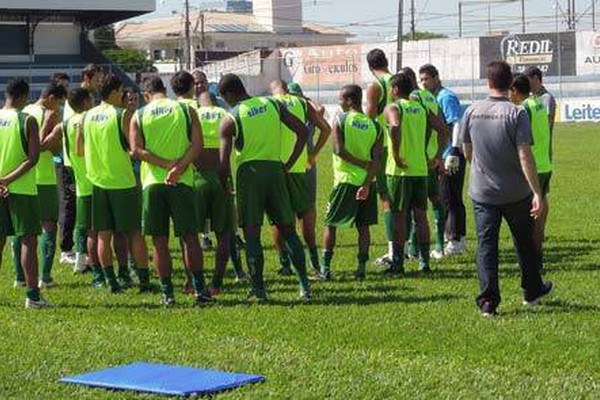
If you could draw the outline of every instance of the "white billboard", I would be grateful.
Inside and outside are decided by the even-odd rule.
[[[596,74],[600,73],[600,32],[588,31],[576,32],[577,51],[576,52],[576,61],[577,75],[579,76],[583,75]]]
[[[559,122],[600,122],[600,99],[596,98],[572,98],[570,99],[564,99],[559,102],[557,112],[556,120]]]

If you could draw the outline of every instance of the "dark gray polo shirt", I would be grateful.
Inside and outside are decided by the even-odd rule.
[[[470,143],[473,147],[469,193],[471,198],[476,202],[495,205],[505,204],[520,201],[530,196],[531,192],[520,164],[518,152],[518,145],[532,145],[533,141],[529,119],[526,111],[510,102],[507,98],[499,97],[489,97],[485,100],[475,103],[466,110],[460,128],[460,136],[463,143]]]

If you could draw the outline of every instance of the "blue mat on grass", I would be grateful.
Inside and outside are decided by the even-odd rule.
[[[261,382],[266,378],[256,375],[242,374],[211,370],[206,370],[170,365],[147,363],[139,363],[116,367],[80,375],[62,378],[60,382],[84,385],[109,389],[138,391],[177,396],[186,396],[205,395],[239,387],[246,384]]]

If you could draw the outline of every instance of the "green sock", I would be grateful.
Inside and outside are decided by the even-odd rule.
[[[311,261],[311,265],[313,269],[318,271],[319,269],[319,259],[318,250],[316,246],[309,248],[309,256]]]
[[[385,232],[388,243],[394,241],[394,236],[393,217],[393,213],[390,211],[385,211],[383,214],[385,228]]]
[[[147,267],[143,268],[135,268],[135,271],[141,286],[149,286],[150,284],[149,269],[150,268]]]
[[[122,279],[125,279],[130,278],[129,272],[129,268],[127,264],[123,265],[119,264],[118,267],[118,277]]]
[[[322,254],[321,263],[321,272],[322,274],[326,274],[330,272],[331,268],[331,262],[334,254],[333,250],[323,250]]]
[[[28,288],[26,292],[26,294],[27,298],[33,301],[37,301],[36,302],[40,300],[40,293],[39,288]]]
[[[87,230],[84,228],[76,228],[74,232],[75,249],[77,253],[85,254],[87,251]]]
[[[192,272],[192,283],[193,287],[198,294],[205,294],[205,280],[203,272]],[[221,281],[219,285],[214,287],[221,287],[222,283],[222,278],[221,276]],[[214,278],[213,280],[213,285],[214,283]]]
[[[421,244],[420,247],[420,254],[421,258],[419,263],[420,269],[428,269],[430,265],[430,245],[431,244],[427,243],[425,244]]]
[[[13,236],[11,240],[11,244],[13,257],[14,270],[15,274],[15,281],[24,282],[25,280],[24,272],[21,263],[21,256],[22,242],[21,237]]]
[[[215,288],[221,288],[223,285],[223,276],[216,273],[215,273],[212,278],[212,286]]]
[[[52,280],[51,275],[54,259],[56,248],[56,236],[54,233],[43,231],[40,239],[41,245],[42,271],[42,281],[46,282],[50,282]]]
[[[92,265],[93,282],[96,283],[103,283],[105,282],[105,278],[103,269],[102,269],[101,265],[97,264]]]
[[[403,264],[404,262],[403,246],[402,246],[398,243],[394,243],[393,245],[392,264],[392,268],[402,271],[404,268]]]
[[[165,296],[170,298],[174,297],[174,291],[173,284],[171,278],[172,277],[166,277],[164,278],[160,278],[161,287],[162,291]]]
[[[440,202],[436,202],[438,203],[433,204],[433,209],[435,221],[436,229],[435,242],[436,250],[442,251],[444,247],[444,241],[445,219],[445,210],[443,204]]]
[[[419,242],[416,233],[414,221],[413,222],[410,212],[407,221],[409,232],[409,243],[408,254],[412,257],[416,257],[419,253]]]
[[[285,269],[289,269],[291,265],[290,255],[287,250],[283,250],[279,252],[279,260],[281,267]]]
[[[244,275],[244,272],[240,255],[237,245],[235,235],[231,233],[230,238],[230,256],[234,269],[236,276],[240,277]]]
[[[246,261],[250,272],[252,288],[254,292],[257,296],[264,297],[266,296],[266,292],[264,284],[263,274],[264,266],[264,255],[262,245],[259,237],[250,236],[246,238]]]
[[[359,253],[357,257],[358,265],[358,271],[364,274],[366,270],[366,265],[369,259],[369,255],[368,253],[364,254]]]
[[[112,287],[118,286],[118,282],[115,275],[114,267],[112,265],[103,268],[104,276],[109,285]]]
[[[304,249],[301,241],[298,235],[294,231],[294,233],[285,238],[285,243],[291,259],[298,276],[299,282],[302,290],[306,291],[310,291],[310,284],[307,273],[306,266],[306,259]]]

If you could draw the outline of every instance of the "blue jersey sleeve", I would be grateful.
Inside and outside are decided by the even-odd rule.
[[[442,89],[438,95],[438,103],[442,111],[446,124],[451,125],[461,120],[462,115],[462,108],[460,102],[458,98],[455,94],[450,91],[446,89]]]

